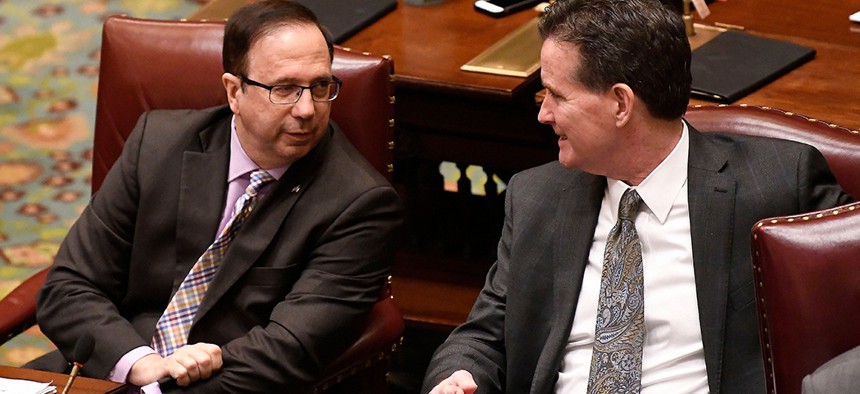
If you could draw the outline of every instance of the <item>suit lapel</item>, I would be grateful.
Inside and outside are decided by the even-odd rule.
[[[725,336],[725,323],[728,299],[728,285],[734,226],[736,181],[722,171],[727,164],[728,153],[690,126],[689,185],[689,203],[694,270],[699,311],[708,379],[711,392],[719,392],[719,385]]]
[[[287,216],[298,200],[310,186],[315,177],[314,173],[318,168],[324,152],[332,142],[331,131],[328,137],[324,138],[317,147],[304,158],[292,164],[285,174],[276,183],[270,192],[255,206],[254,211],[239,230],[212,281],[194,319],[196,324],[239,279],[244,273],[256,263],[277,234]],[[265,214],[254,214],[261,211]]]
[[[553,245],[556,249],[552,266],[556,270],[553,283],[554,299],[551,304],[555,307],[550,331],[536,366],[531,393],[552,393],[565,345],[569,336],[594,234],[601,202],[606,184],[605,178],[579,172],[576,176],[564,191],[557,208],[557,219],[555,223],[556,238]]]
[[[177,290],[182,281],[194,264],[215,239],[217,229],[219,225],[226,192],[226,180],[229,161],[229,140],[230,116],[200,132],[200,150],[188,150],[183,155],[176,229],[177,261],[174,274],[173,293]]]

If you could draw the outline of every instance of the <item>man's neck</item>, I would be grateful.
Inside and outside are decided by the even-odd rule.
[[[677,144],[682,134],[683,124],[681,120],[677,119],[668,121],[659,119],[647,118],[631,124],[629,138],[624,143],[626,153],[624,157],[626,161],[619,168],[620,177],[610,176],[615,179],[619,179],[632,186],[640,184],[672,151]]]

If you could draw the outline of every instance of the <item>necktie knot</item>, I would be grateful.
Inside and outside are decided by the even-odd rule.
[[[269,173],[261,169],[259,169],[252,172],[250,176],[250,182],[248,186],[245,191],[245,194],[252,196],[256,196],[257,194],[265,185],[274,180],[274,178]]]
[[[625,220],[634,221],[635,216],[639,209],[642,201],[638,193],[633,189],[627,189],[624,193],[619,204],[619,220]]]

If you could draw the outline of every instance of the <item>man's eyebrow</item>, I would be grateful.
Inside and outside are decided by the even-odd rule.
[[[272,83],[274,85],[302,85],[297,78],[287,77],[279,79]],[[327,75],[322,75],[312,78],[310,84],[313,84],[322,81],[327,81],[332,80],[332,74],[325,74]]]

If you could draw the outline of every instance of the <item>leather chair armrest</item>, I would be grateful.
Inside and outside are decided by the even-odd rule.
[[[390,296],[386,295],[375,304],[369,316],[362,334],[353,344],[324,371],[323,378],[315,384],[312,392],[317,393],[326,390],[330,387],[350,377],[387,361],[390,356],[402,342],[402,334],[404,330],[404,324],[401,313]],[[357,389],[354,385],[351,389]]]
[[[4,311],[0,316],[0,343],[5,343],[10,339],[36,324],[36,303],[37,295],[44,282],[48,272],[49,268],[45,268],[27,279],[0,301],[0,311]]]

